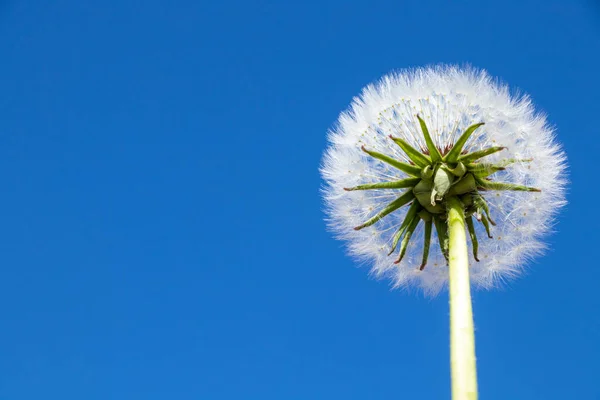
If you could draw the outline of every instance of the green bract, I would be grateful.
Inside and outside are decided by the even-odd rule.
[[[427,149],[417,150],[401,138],[390,137],[406,154],[411,163],[404,163],[384,154],[369,150],[363,146],[362,150],[370,156],[388,164],[410,176],[396,181],[371,183],[344,189],[349,191],[356,190],[389,189],[409,189],[368,220],[354,229],[359,230],[372,225],[389,214],[405,206],[409,207],[404,219],[393,236],[391,249],[388,255],[392,255],[399,247],[399,253],[395,263],[399,263],[403,258],[411,238],[422,219],[425,223],[423,254],[420,270],[426,266],[430,247],[432,228],[435,224],[441,252],[447,260],[448,254],[447,203],[450,198],[458,198],[464,209],[468,231],[471,239],[474,258],[478,261],[478,242],[473,221],[473,217],[482,224],[491,239],[490,224],[495,225],[490,215],[489,207],[481,192],[491,190],[538,191],[538,189],[509,183],[492,181],[490,176],[515,162],[527,162],[532,160],[507,159],[495,164],[480,162],[481,158],[503,150],[505,147],[491,147],[470,153],[463,152],[463,148],[473,133],[485,123],[482,122],[469,126],[450,148],[444,149],[436,147],[430,135],[425,121],[417,114]]]

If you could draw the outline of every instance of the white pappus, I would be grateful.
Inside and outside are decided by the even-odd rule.
[[[398,209],[364,229],[354,230],[404,193],[404,189],[343,190],[352,187],[409,178],[406,173],[365,153],[361,148],[384,154],[409,165],[412,161],[390,137],[399,138],[427,155],[427,145],[423,137],[417,115],[425,122],[435,145],[442,154],[451,149],[461,134],[472,124],[483,123],[468,139],[461,154],[497,147],[504,148],[482,158],[487,164],[511,160],[486,179],[537,188],[540,192],[482,190],[481,194],[487,202],[496,225],[492,227],[490,239],[481,224],[476,224],[475,230],[479,238],[478,261],[470,255],[470,279],[476,286],[490,288],[505,279],[517,276],[530,258],[541,253],[545,246],[542,240],[552,227],[554,216],[565,203],[566,158],[543,114],[536,112],[530,99],[525,95],[512,95],[507,86],[493,79],[483,70],[442,65],[393,73],[366,87],[328,133],[329,143],[322,160],[321,173],[325,183],[323,189],[328,225],[338,238],[344,240],[351,255],[370,265],[375,276],[391,278],[395,287],[417,286],[428,293],[436,293],[447,284],[448,276],[447,263],[434,235],[426,268],[420,269],[424,243],[423,224],[419,224],[406,248],[406,252],[400,263],[394,263],[396,257],[389,255],[393,237],[406,216],[408,206]]]

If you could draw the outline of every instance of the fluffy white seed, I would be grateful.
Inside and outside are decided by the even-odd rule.
[[[345,241],[350,255],[371,265],[374,276],[391,278],[395,287],[417,286],[429,293],[436,293],[446,284],[448,277],[446,263],[437,244],[437,238],[433,236],[428,266],[419,272],[423,242],[423,224],[415,231],[405,257],[399,265],[393,263],[395,256],[388,254],[394,232],[403,220],[408,207],[403,207],[370,227],[357,231],[352,228],[361,224],[407,189],[345,192],[343,187],[407,178],[404,173],[363,153],[360,146],[409,162],[402,150],[389,138],[390,134],[404,139],[416,148],[426,148],[416,115],[421,115],[439,149],[451,145],[468,126],[478,122],[486,122],[471,137],[464,148],[470,152],[493,146],[504,146],[508,149],[481,159],[490,162],[511,158],[524,159],[533,158],[532,162],[516,163],[493,175],[494,180],[541,188],[541,193],[502,191],[483,192],[490,205],[492,217],[498,224],[492,229],[493,239],[488,239],[481,224],[476,223],[480,263],[470,257],[471,280],[476,286],[490,288],[502,281],[517,276],[527,261],[544,250],[543,236],[551,229],[554,215],[565,203],[565,155],[554,139],[554,134],[544,115],[536,113],[528,96],[511,97],[508,87],[495,81],[483,70],[458,68],[453,66],[437,66],[428,68],[401,71],[383,77],[379,82],[367,86],[346,111],[341,114],[335,127],[328,132],[329,145],[322,160],[321,173],[325,181],[324,192],[328,224],[337,237]]]

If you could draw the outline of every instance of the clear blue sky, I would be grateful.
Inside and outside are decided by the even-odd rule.
[[[481,399],[600,399],[600,268],[596,222],[598,126],[600,78],[600,8],[592,2],[544,0],[466,1],[455,4],[442,0],[346,1],[52,1],[0,1],[0,309],[0,399],[208,399],[449,399],[448,309],[446,293],[431,300],[415,293],[391,291],[387,282],[377,282],[353,262],[324,228],[318,169],[327,130],[361,87],[393,69],[436,63],[471,63],[531,94],[558,130],[570,163],[569,201],[550,240],[551,251],[528,267],[529,274],[499,291],[474,293]]]

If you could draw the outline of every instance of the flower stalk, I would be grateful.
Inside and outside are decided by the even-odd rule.
[[[447,198],[448,216],[449,250],[450,332],[452,400],[477,400],[477,381],[474,332],[470,286],[467,241],[465,230],[465,218],[462,204],[457,197]]]

